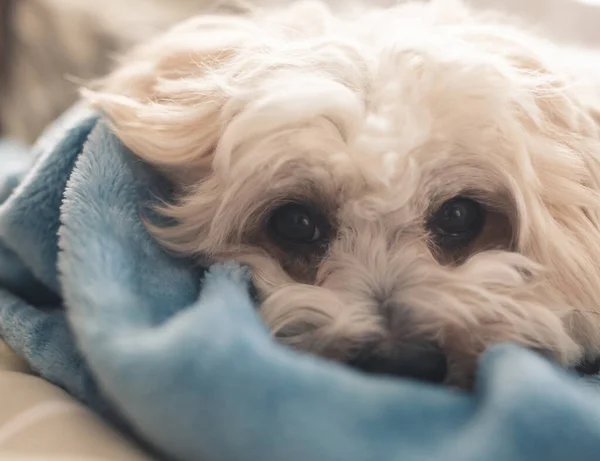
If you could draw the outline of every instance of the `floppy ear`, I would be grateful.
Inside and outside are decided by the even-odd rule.
[[[522,77],[528,80],[530,98],[527,106],[519,106],[523,124],[527,130],[522,143],[529,152],[526,156],[529,172],[520,179],[528,186],[523,188],[526,194],[520,208],[520,248],[523,253],[541,263],[547,268],[547,278],[556,294],[553,303],[561,310],[562,318],[574,338],[589,353],[600,353],[600,272],[597,265],[600,260],[600,134],[598,113],[588,92],[584,92],[573,69],[549,69],[546,64],[555,64],[561,57],[552,54],[549,62],[527,54],[513,56],[513,62]],[[518,106],[527,98],[523,97],[514,104]]]
[[[214,149],[224,127],[252,97],[239,91],[240,85],[282,64],[270,61],[269,53],[282,39],[314,36],[327,27],[328,9],[318,2],[298,0],[293,5],[271,10],[247,9],[245,15],[201,15],[182,23],[156,39],[138,47],[124,57],[114,72],[82,92],[85,99],[107,116],[116,135],[138,156],[162,170],[178,184],[184,186],[195,182],[210,172]],[[252,82],[245,87],[254,88]]]
[[[82,91],[84,98],[108,118],[116,135],[139,157],[161,169],[180,184],[190,183],[205,175],[210,170],[213,151],[221,130],[220,111],[233,92],[227,81],[235,76],[225,68],[242,48],[258,46],[259,28],[249,19],[231,16],[200,16],[177,26],[164,35],[135,49],[123,58],[118,68],[111,74]]]

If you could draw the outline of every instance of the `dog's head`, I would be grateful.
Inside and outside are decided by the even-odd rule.
[[[162,169],[179,188],[179,200],[161,210],[177,223],[171,227],[152,230],[168,248],[217,260],[235,259],[252,267],[262,317],[279,340],[298,348],[367,369],[467,385],[477,356],[491,343],[510,341],[547,352],[562,364],[573,364],[586,354],[600,352],[600,275],[595,266],[600,258],[598,177],[600,152],[593,118],[576,96],[567,77],[550,66],[554,58],[548,46],[508,28],[480,22],[461,9],[446,9],[436,3],[411,4],[339,20],[317,4],[307,4],[253,18],[204,16],[191,20],[127,56],[119,68],[86,96],[110,117],[117,135],[136,155]]]

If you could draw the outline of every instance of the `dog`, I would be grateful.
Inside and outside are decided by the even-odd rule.
[[[462,388],[472,386],[478,357],[492,344],[508,341],[541,352],[567,368],[600,356],[600,139],[597,59],[593,51],[562,48],[498,16],[473,12],[459,1],[434,1],[335,13],[319,2],[299,2],[246,17],[207,15],[193,18],[126,54],[115,71],[82,91],[84,99],[108,117],[115,133],[136,156],[163,172],[176,188],[176,198],[159,209],[173,224],[148,227],[167,250],[212,261],[235,260],[251,268],[261,316],[276,340],[291,347],[373,373],[407,377]]]

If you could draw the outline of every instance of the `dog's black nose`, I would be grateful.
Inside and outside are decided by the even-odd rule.
[[[430,343],[422,344],[408,345],[400,348],[396,351],[389,353],[364,352],[359,355],[349,363],[353,367],[369,373],[389,375],[410,378],[435,383],[440,383],[444,381],[447,373],[447,360],[445,355],[439,347]]]

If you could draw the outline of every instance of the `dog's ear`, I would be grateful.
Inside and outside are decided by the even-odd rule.
[[[203,15],[190,19],[157,38],[134,49],[122,59],[114,72],[82,91],[84,98],[108,118],[116,135],[138,156],[160,169],[177,184],[184,186],[194,183],[211,171],[214,150],[225,126],[248,101],[251,96],[238,90],[241,86],[252,87],[254,79],[280,65],[269,60],[274,44],[291,37],[314,37],[328,26],[329,10],[319,2],[299,1],[290,7],[263,11],[251,8],[242,15]]]
[[[243,49],[259,45],[260,30],[254,22],[244,17],[224,16],[201,16],[183,23],[160,37],[133,50],[123,58],[115,71],[82,92],[84,97],[108,119],[115,133],[136,155],[160,169],[179,184],[191,183],[206,174],[211,167],[213,150],[221,132],[221,109],[231,98],[233,90],[229,80],[237,76],[226,67]]]
[[[546,278],[555,290],[557,306],[562,303],[564,318],[577,342],[590,351],[600,352],[600,324],[597,319],[600,314],[600,273],[597,268],[600,257],[600,139],[599,112],[594,108],[588,92],[583,92],[579,80],[582,75],[575,75],[570,67],[567,71],[552,47],[547,49],[543,43],[533,43],[532,47],[515,47],[515,53],[508,56],[516,72],[511,77],[520,79],[525,90],[512,104],[525,131],[515,134],[516,148],[523,151],[517,156],[521,165],[515,169],[514,180],[520,193],[515,198],[519,216],[519,250],[547,268]],[[532,50],[542,51],[533,55]]]

